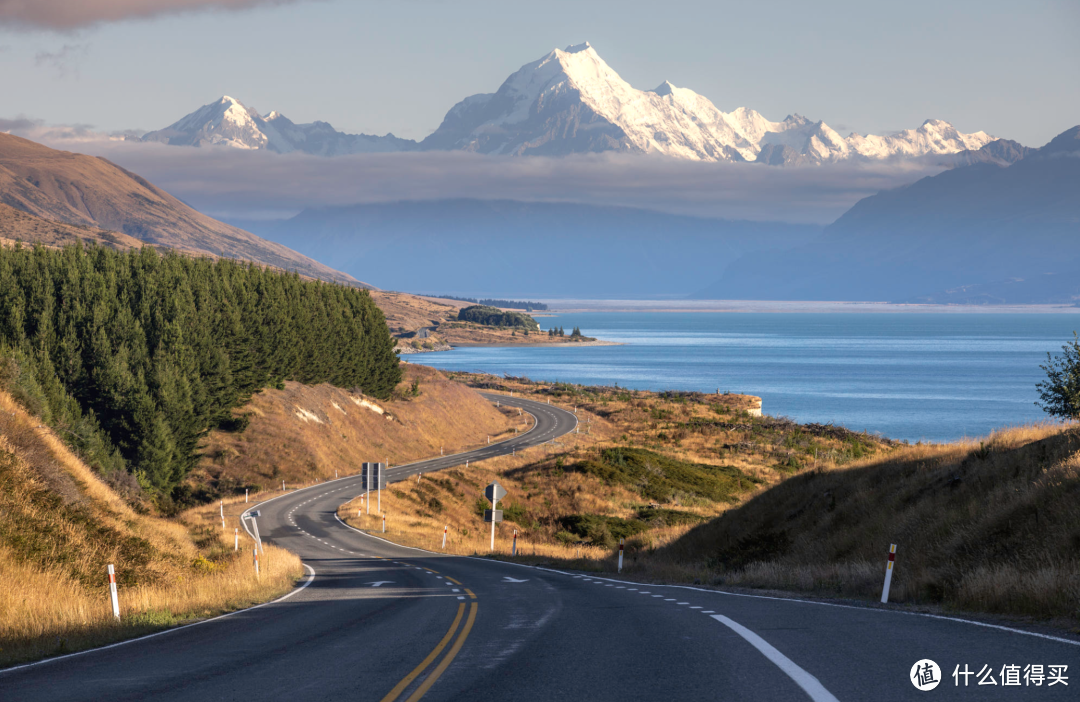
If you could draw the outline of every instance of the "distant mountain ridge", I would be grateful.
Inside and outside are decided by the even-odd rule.
[[[218,100],[202,107],[166,128],[144,134],[141,140],[184,146],[223,146],[253,150],[264,149],[279,153],[301,152],[322,156],[416,150],[416,143],[410,140],[400,139],[390,134],[383,136],[345,134],[336,130],[329,123],[318,121],[305,124],[296,124],[274,110],[264,117],[230,96],[224,96]]]
[[[777,123],[744,106],[724,113],[704,96],[666,81],[653,90],[638,90],[626,83],[587,42],[552,52],[512,73],[496,92],[469,96],[450,108],[438,129],[419,143],[398,137],[344,134],[323,121],[296,125],[275,111],[263,117],[228,95],[206,105],[164,129],[148,133],[142,139],[177,145],[264,149],[280,153],[296,151],[325,156],[363,153],[423,150],[460,150],[487,154],[564,156],[572,154],[607,152],[648,153],[695,161],[758,162],[771,165],[819,164],[850,160],[907,159],[977,151],[997,139],[981,131],[964,135],[947,122],[930,118],[917,128],[883,136],[851,134],[844,138],[825,123],[794,114]]]
[[[746,298],[745,290],[754,289],[750,297],[779,300],[860,300],[966,304],[1068,302],[1078,298],[1073,274],[1080,269],[1080,129],[1077,125],[1038,149],[1030,149],[1010,166],[993,157],[995,150],[983,153],[984,160],[919,180],[908,186],[870,196],[857,203],[813,241],[787,251],[752,252],[728,266],[719,280],[693,296],[708,299]],[[1007,143],[997,156],[1012,158],[1019,154]]]
[[[273,240],[388,290],[430,290],[472,297],[557,298],[608,298],[683,297],[717,277],[725,265],[749,251],[776,248],[791,248],[813,239],[821,230],[815,225],[736,221],[680,216],[632,208],[560,203],[534,203],[504,200],[458,199],[411,201],[307,209],[289,220],[270,222],[233,222]]]

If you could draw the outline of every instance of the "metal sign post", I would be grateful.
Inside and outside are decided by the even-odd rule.
[[[485,488],[485,495],[492,504],[492,509],[485,511],[485,521],[490,521],[492,526],[491,531],[490,550],[494,551],[495,529],[496,523],[503,521],[503,515],[502,511],[496,509],[498,501],[506,496],[507,492],[503,487],[496,482],[493,482]]]
[[[365,492],[367,505],[366,510],[370,515],[370,492],[374,489],[377,493],[377,515],[381,510],[381,490],[385,485],[386,480],[385,471],[387,464],[366,462],[362,464],[361,479],[361,483]]]
[[[258,550],[264,552],[263,544],[262,544],[256,519],[259,516],[261,516],[261,512],[257,510],[246,513],[246,517],[250,519],[252,524],[255,538]]]

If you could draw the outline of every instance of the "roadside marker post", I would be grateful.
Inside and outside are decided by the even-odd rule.
[[[512,550],[512,554],[511,552],[512,557],[516,557],[516,550],[517,550],[516,546],[518,531],[516,528],[513,535]]]
[[[254,571],[258,579],[260,576],[260,568],[259,563],[258,548],[253,548],[253,555]]]
[[[495,531],[496,523],[503,521],[503,516],[502,511],[496,509],[498,501],[507,495],[507,491],[500,485],[494,481],[485,488],[485,495],[492,504],[491,510],[485,510],[485,521],[489,521],[492,525],[491,529],[490,550],[494,550]]]
[[[445,550],[446,546],[448,527],[448,525],[444,525],[444,531],[442,541],[442,549]]]
[[[245,489],[245,503],[248,503],[249,501],[249,489]]]
[[[238,551],[238,528],[234,528],[234,551]]]
[[[113,564],[108,564],[107,570],[109,581],[111,604],[114,617],[118,622],[120,618],[116,580],[114,566]]]
[[[286,489],[285,485],[285,481],[283,479],[282,484],[282,491],[284,492]]]
[[[889,553],[885,578],[881,599],[881,603],[887,603],[893,575],[896,549],[897,548],[896,544],[891,544]]]
[[[249,513],[248,516],[251,521],[257,546],[258,549],[264,551],[258,527],[256,518],[262,514],[257,510]]]
[[[623,568],[624,548],[625,538],[620,538],[618,557],[618,571],[620,574]]]
[[[385,533],[386,531],[386,516],[384,513],[382,516],[382,532]]]

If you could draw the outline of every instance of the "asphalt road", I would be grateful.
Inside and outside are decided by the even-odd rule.
[[[889,610],[740,595],[688,587],[647,585],[473,558],[445,556],[398,546],[345,526],[336,517],[337,506],[359,494],[359,477],[350,477],[297,491],[259,505],[262,537],[299,554],[313,575],[284,600],[125,644],[0,672],[0,700],[286,700],[293,702],[311,700],[625,700],[1076,700],[1080,689],[1080,641],[1035,635],[958,620]],[[493,394],[502,403],[525,408],[537,418],[535,429],[512,440],[465,454],[390,469],[391,480],[446,468],[543,443],[574,429],[576,418],[565,409]],[[1003,665],[1067,665],[1068,684],[1003,686]],[[943,680],[932,692],[918,691],[909,680],[911,666],[924,657],[937,661]],[[976,673],[956,686],[953,674],[956,665]]]

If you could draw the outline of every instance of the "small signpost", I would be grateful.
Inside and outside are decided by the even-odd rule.
[[[246,513],[245,517],[251,520],[258,550],[264,551],[260,536],[256,519],[259,516],[261,516],[261,512],[257,510],[254,510]]]
[[[507,491],[500,485],[494,481],[485,488],[485,495],[492,505],[491,510],[485,510],[484,520],[492,525],[491,531],[490,550],[494,551],[495,527],[496,523],[503,521],[503,511],[496,509],[498,501],[507,495]]]
[[[366,462],[362,464],[361,479],[361,483],[367,495],[367,504],[366,508],[367,514],[370,514],[370,492],[374,489],[377,493],[377,512],[381,511],[381,489],[385,487],[386,481],[385,472],[386,464],[382,463],[372,463]]]

